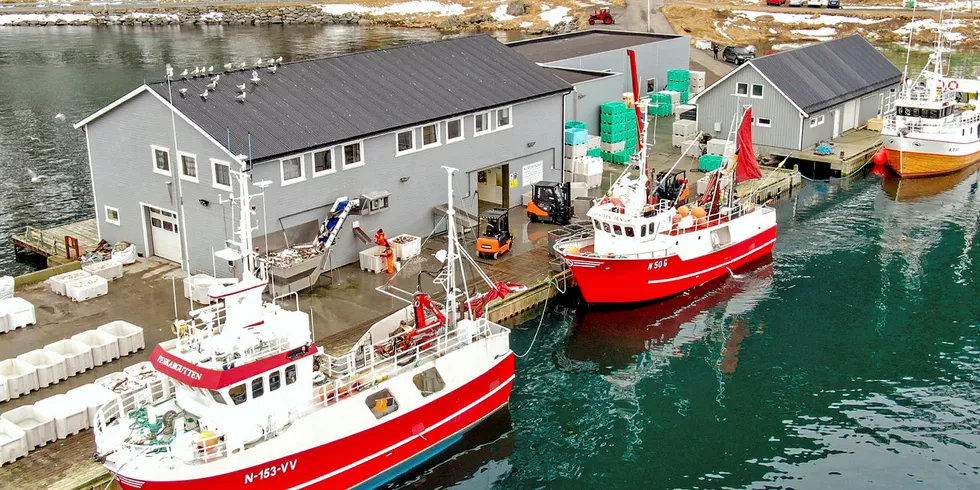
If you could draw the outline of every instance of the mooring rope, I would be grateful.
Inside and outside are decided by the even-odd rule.
[[[546,297],[540,320],[531,343],[527,349],[524,354],[519,354],[515,353],[515,356],[519,358],[524,358],[529,354],[533,347],[543,324],[543,322],[547,312],[547,307],[549,299],[547,295]]]

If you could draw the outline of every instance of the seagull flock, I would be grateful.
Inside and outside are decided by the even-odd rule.
[[[207,100],[208,96],[218,91],[218,84],[221,78],[222,73],[216,73],[213,65],[209,66],[195,66],[193,70],[184,69],[180,76],[183,80],[199,76],[210,76],[210,81],[199,95],[203,100]],[[260,84],[259,70],[264,68],[274,76],[283,60],[283,56],[266,59],[258,58],[252,68],[250,81],[252,85]],[[227,63],[223,65],[225,75],[237,70],[242,71],[249,69],[248,63],[244,61],[239,64]],[[234,99],[240,103],[244,103],[246,99],[248,84],[240,83],[235,85],[240,93]],[[182,88],[177,91],[181,97],[186,97],[189,88]],[[167,75],[168,79],[173,77],[173,68],[167,64]]]

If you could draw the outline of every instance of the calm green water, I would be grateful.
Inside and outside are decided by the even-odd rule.
[[[976,489],[980,482],[980,173],[975,173],[947,192],[910,202],[896,202],[883,191],[880,177],[843,184],[809,184],[790,201],[778,203],[780,233],[772,259],[698,291],[624,312],[576,308],[549,313],[530,354],[517,362],[517,380],[510,407],[511,426],[496,419],[447,461],[397,487],[419,488],[588,489],[685,488],[871,488]],[[536,321],[522,326],[513,336],[513,350],[523,354],[535,333]]]

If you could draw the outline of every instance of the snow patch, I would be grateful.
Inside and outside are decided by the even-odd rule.
[[[772,16],[775,22],[780,23],[819,25],[835,25],[845,23],[872,24],[885,21],[882,19],[869,19],[837,15],[819,15],[814,16],[806,14],[782,13],[773,13],[762,11],[735,11],[735,13],[743,16],[753,21],[762,16]]]
[[[776,51],[782,51],[800,48],[810,45],[806,43],[785,43],[783,44],[776,44],[772,46],[772,49]]]
[[[333,15],[340,15],[348,13],[364,13],[372,10],[371,8],[354,4],[329,4],[325,5],[314,5],[315,8],[319,8],[324,14]]]
[[[922,19],[907,23],[906,25],[894,31],[895,33],[907,35],[913,28],[917,33],[924,30],[937,31],[941,24],[934,19],[928,18],[930,19]],[[963,25],[962,21],[956,20],[949,21],[944,21],[943,24],[949,28],[962,27]]]
[[[506,21],[514,19],[515,17],[506,13],[508,7],[506,4],[502,4],[492,13],[492,17],[496,20],[502,21]]]
[[[833,27],[823,27],[818,29],[808,29],[792,30],[792,34],[825,40],[829,40],[838,33]]]
[[[223,17],[223,13],[219,12],[210,12],[201,15],[199,20],[206,21],[213,21],[217,22],[221,21]]]
[[[529,21],[525,21],[520,23],[520,27],[523,28],[528,28],[532,26],[533,24],[534,23]]]
[[[51,14],[12,14],[0,15],[0,25],[8,25],[23,21],[49,22],[66,21],[64,22],[85,21],[91,20],[94,16],[87,14],[70,14],[55,13]]]
[[[564,6],[560,6],[552,9],[546,5],[542,5],[543,12],[538,16],[543,20],[547,21],[549,25],[553,26],[561,22],[569,22],[573,20],[573,17],[567,15],[570,9]]]
[[[460,15],[466,12],[466,7],[455,3],[442,3],[431,0],[417,0],[381,7],[369,7],[356,4],[327,4],[313,5],[324,13],[331,15],[340,15],[353,12],[357,14],[368,13],[375,15],[396,14],[404,15],[409,14],[432,14],[438,16]]]

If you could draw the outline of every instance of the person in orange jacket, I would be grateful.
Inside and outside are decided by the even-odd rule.
[[[395,270],[395,264],[394,252],[390,246],[386,246],[386,247],[382,254],[387,266],[387,271],[389,274],[393,274]]]
[[[376,245],[385,247],[389,246],[386,236],[383,230],[379,228],[376,233],[374,238]]]

